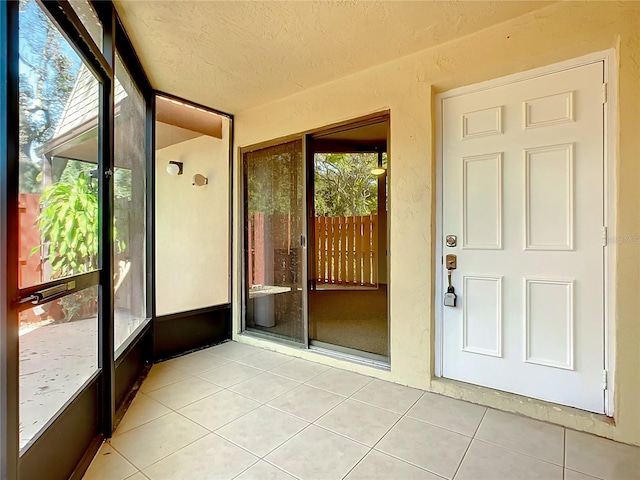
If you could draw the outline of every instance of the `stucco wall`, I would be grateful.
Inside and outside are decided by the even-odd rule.
[[[224,304],[230,302],[229,281],[229,156],[229,121],[223,118],[223,139],[202,136],[156,151],[156,303],[157,315],[164,315]],[[169,176],[165,170],[170,159],[184,162],[184,174],[180,176]],[[192,176],[197,173],[206,176],[210,182],[206,186],[198,187],[192,185]]]
[[[236,146],[245,146],[387,109],[391,111],[390,166],[390,313],[391,371],[387,372],[334,360],[237,335],[237,340],[253,343],[371,375],[555,422],[629,443],[640,444],[640,275],[640,246],[638,242],[617,245],[618,262],[616,267],[617,305],[616,331],[615,422],[569,408],[563,408],[457,383],[433,379],[434,274],[435,256],[434,249],[435,129],[434,95],[439,92],[570,59],[615,47],[618,56],[619,130],[617,137],[617,237],[640,238],[640,199],[637,187],[640,169],[640,5],[629,2],[563,2],[472,35],[359,73],[264,106],[242,112],[236,116]],[[236,230],[233,254],[239,259],[241,232]],[[240,310],[234,309],[235,332],[240,331]],[[241,302],[237,283],[234,287],[234,300]],[[235,278],[241,279],[241,270],[235,270]]]

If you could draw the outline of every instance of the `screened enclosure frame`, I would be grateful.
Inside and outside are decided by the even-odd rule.
[[[153,244],[154,181],[153,160],[153,92],[111,2],[89,2],[102,25],[102,48],[98,47],[71,4],[65,1],[38,2],[39,7],[53,23],[99,83],[98,143],[99,251],[98,270],[19,289],[18,282],[18,169],[19,131],[18,120],[19,2],[0,2],[0,111],[7,113],[0,116],[0,263],[0,421],[0,478],[9,479],[28,477],[39,469],[49,468],[52,476],[58,475],[57,465],[46,460],[52,456],[80,476],[104,437],[110,437],[114,427],[116,411],[115,392],[115,371],[117,364],[114,351],[113,235],[112,226],[114,209],[113,194],[115,107],[114,109],[115,61],[117,52],[145,101],[145,146],[144,160],[147,189],[145,196],[145,236],[146,280],[145,295],[146,327],[139,331],[131,344],[150,331],[154,305]],[[27,301],[33,294],[65,285],[64,295],[72,294],[92,285],[99,287],[98,338],[98,362],[96,371],[34,438],[22,453],[19,448],[19,353],[18,312],[30,306]],[[73,420],[73,416],[83,409],[93,415],[97,433],[87,451],[73,452],[47,437],[47,432]],[[95,392],[97,404],[87,403],[89,390]]]

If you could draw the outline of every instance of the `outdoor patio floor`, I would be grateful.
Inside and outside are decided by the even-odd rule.
[[[640,449],[560,427],[414,389],[235,342],[230,342],[202,351],[154,365],[112,439],[102,446],[85,476],[85,480],[202,479],[403,479],[538,479],[577,480],[610,479],[631,480],[640,478]]]
[[[65,323],[51,324],[32,329],[26,329],[20,336],[20,449],[25,448],[29,443],[96,371],[98,363],[97,317]],[[115,345],[122,345],[145,321],[131,316],[126,312],[119,311],[115,319]]]

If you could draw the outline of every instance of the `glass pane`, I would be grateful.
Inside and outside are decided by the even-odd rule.
[[[99,83],[35,1],[21,3],[19,22],[20,78],[19,82],[20,136],[19,167],[20,210],[19,215],[20,233],[19,284],[21,288],[97,269],[98,251],[98,186],[95,177],[98,158],[97,122],[99,105]]]
[[[37,306],[20,313],[20,448],[23,449],[46,424],[97,370],[97,350],[98,306],[97,285],[41,306]]]
[[[145,103],[141,93],[136,87],[119,56],[116,56],[115,113],[115,165],[114,188],[115,219],[114,256],[115,334],[115,346],[116,352],[122,351],[146,320],[146,161],[146,120]]]
[[[303,232],[304,206],[304,187],[302,142],[300,140],[264,149],[244,155],[244,170],[247,241],[246,255],[248,294],[245,320],[247,329],[259,331],[299,342],[305,342],[303,290],[306,286],[303,276],[304,252],[300,245],[300,239]]]
[[[102,25],[97,16],[93,8],[87,0],[69,0],[69,2],[96,44],[101,51],[102,49],[102,40],[103,32]]]
[[[386,226],[386,155],[379,157],[377,153],[315,153],[314,158],[314,197],[315,215],[313,227],[315,260],[312,287],[309,293],[309,331],[311,340],[345,348],[347,352],[351,350],[373,354],[372,358],[382,360],[388,356]]]
[[[19,197],[20,286],[25,287],[98,269],[98,183],[95,176],[98,166],[98,135],[99,83],[35,1],[20,2],[19,24],[20,76],[19,85],[20,133],[19,172],[20,176]],[[97,369],[97,330],[98,294],[95,286],[20,313],[20,445],[23,450],[53,416],[70,400]]]
[[[230,302],[229,155],[230,120],[226,117],[158,95],[156,104],[155,201],[156,215],[155,221],[156,313],[160,316],[226,304]]]

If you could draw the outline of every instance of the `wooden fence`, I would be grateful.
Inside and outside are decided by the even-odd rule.
[[[378,286],[378,215],[369,216],[337,217],[316,217],[314,229],[315,272],[309,272],[318,286],[326,285],[347,286]],[[247,223],[248,259],[248,280],[249,286],[292,281],[289,277],[297,267],[297,258],[290,258],[298,248],[292,248],[291,232],[292,228],[290,215],[277,215],[267,216],[263,213],[254,213],[249,216]],[[269,272],[269,267],[275,272]]]
[[[265,214],[259,212],[251,215],[247,222],[248,236],[248,279],[249,287],[256,285],[266,285],[265,268],[265,256],[264,252],[265,232]]]
[[[338,217],[315,217],[316,285],[329,284],[347,286],[376,286],[378,281],[378,236],[377,214],[368,216]]]

